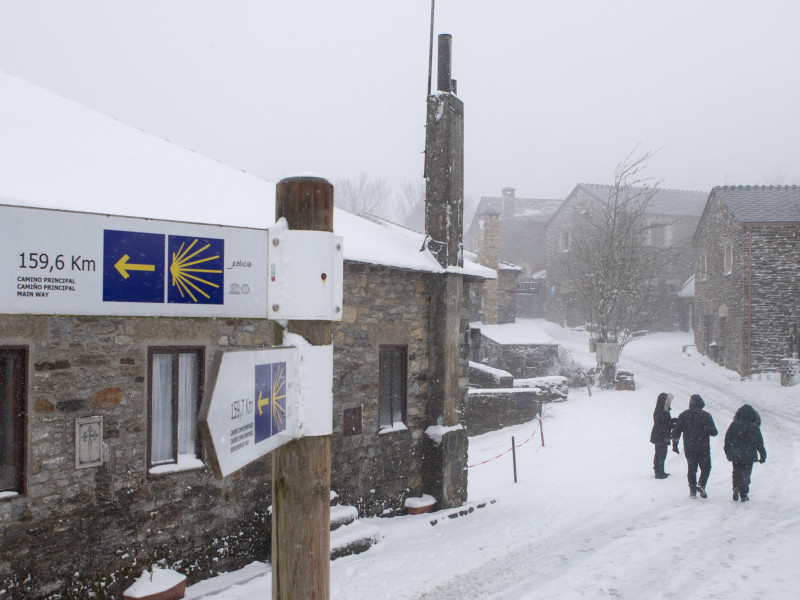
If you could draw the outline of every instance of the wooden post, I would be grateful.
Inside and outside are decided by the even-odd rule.
[[[299,438],[272,451],[272,600],[328,600],[330,596],[330,455],[331,440],[329,435]],[[276,187],[276,220],[285,217],[290,229],[333,231],[333,186],[325,179],[313,177],[295,177],[281,180]],[[303,336],[311,345],[330,345],[332,341],[332,323],[328,321],[289,321],[287,330]]]

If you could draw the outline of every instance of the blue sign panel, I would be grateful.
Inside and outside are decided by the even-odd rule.
[[[286,362],[279,362],[275,363],[255,365],[255,392],[256,402],[254,439],[256,444],[286,429]]]
[[[165,235],[115,230],[104,230],[103,271],[103,300],[113,302],[164,302],[165,248]]]
[[[168,242],[169,282],[168,303],[200,304],[224,304],[224,239],[190,237],[169,235]]]

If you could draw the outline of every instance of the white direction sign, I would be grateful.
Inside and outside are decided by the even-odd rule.
[[[298,350],[292,347],[224,352],[219,362],[212,394],[204,399],[198,418],[199,427],[215,473],[219,477],[227,476],[296,437],[298,408],[297,362]]]
[[[4,314],[33,314],[267,318],[267,232],[263,230],[207,225],[0,205],[0,305]]]

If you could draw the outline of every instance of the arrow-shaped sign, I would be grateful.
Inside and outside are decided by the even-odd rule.
[[[261,389],[259,392],[259,396],[257,402],[257,406],[259,413],[259,415],[263,415],[263,407],[268,406],[270,401],[269,398],[263,398]]]
[[[124,279],[130,278],[129,271],[155,271],[155,265],[128,263],[130,257],[125,253],[114,265],[115,269],[121,274]]]

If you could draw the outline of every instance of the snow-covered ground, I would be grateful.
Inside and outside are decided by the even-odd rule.
[[[580,598],[773,600],[800,597],[800,460],[800,388],[782,388],[777,380],[746,381],[697,354],[687,333],[652,334],[627,346],[620,367],[635,372],[636,392],[570,390],[568,402],[545,407],[543,448],[536,422],[470,438],[469,501],[498,500],[459,519],[445,518],[450,512],[370,520],[384,535],[379,543],[364,554],[336,559],[331,565],[331,598],[340,600],[409,599],[576,599]],[[690,394],[700,393],[721,434],[712,440],[712,469],[706,500],[688,498],[685,457],[669,452],[666,465],[670,479],[654,480],[649,436],[656,397],[662,391],[674,393],[672,416],[687,408]],[[723,454],[723,437],[737,407],[750,402],[760,412],[768,460],[754,467],[749,504],[734,503],[731,498],[731,469]],[[190,586],[186,598],[194,600],[262,600],[271,596],[270,566],[254,563],[247,568]],[[548,335],[572,350],[575,359],[589,365],[587,334],[536,321]],[[518,483],[513,483],[511,436],[516,439]],[[502,454],[501,458],[477,464]]]

